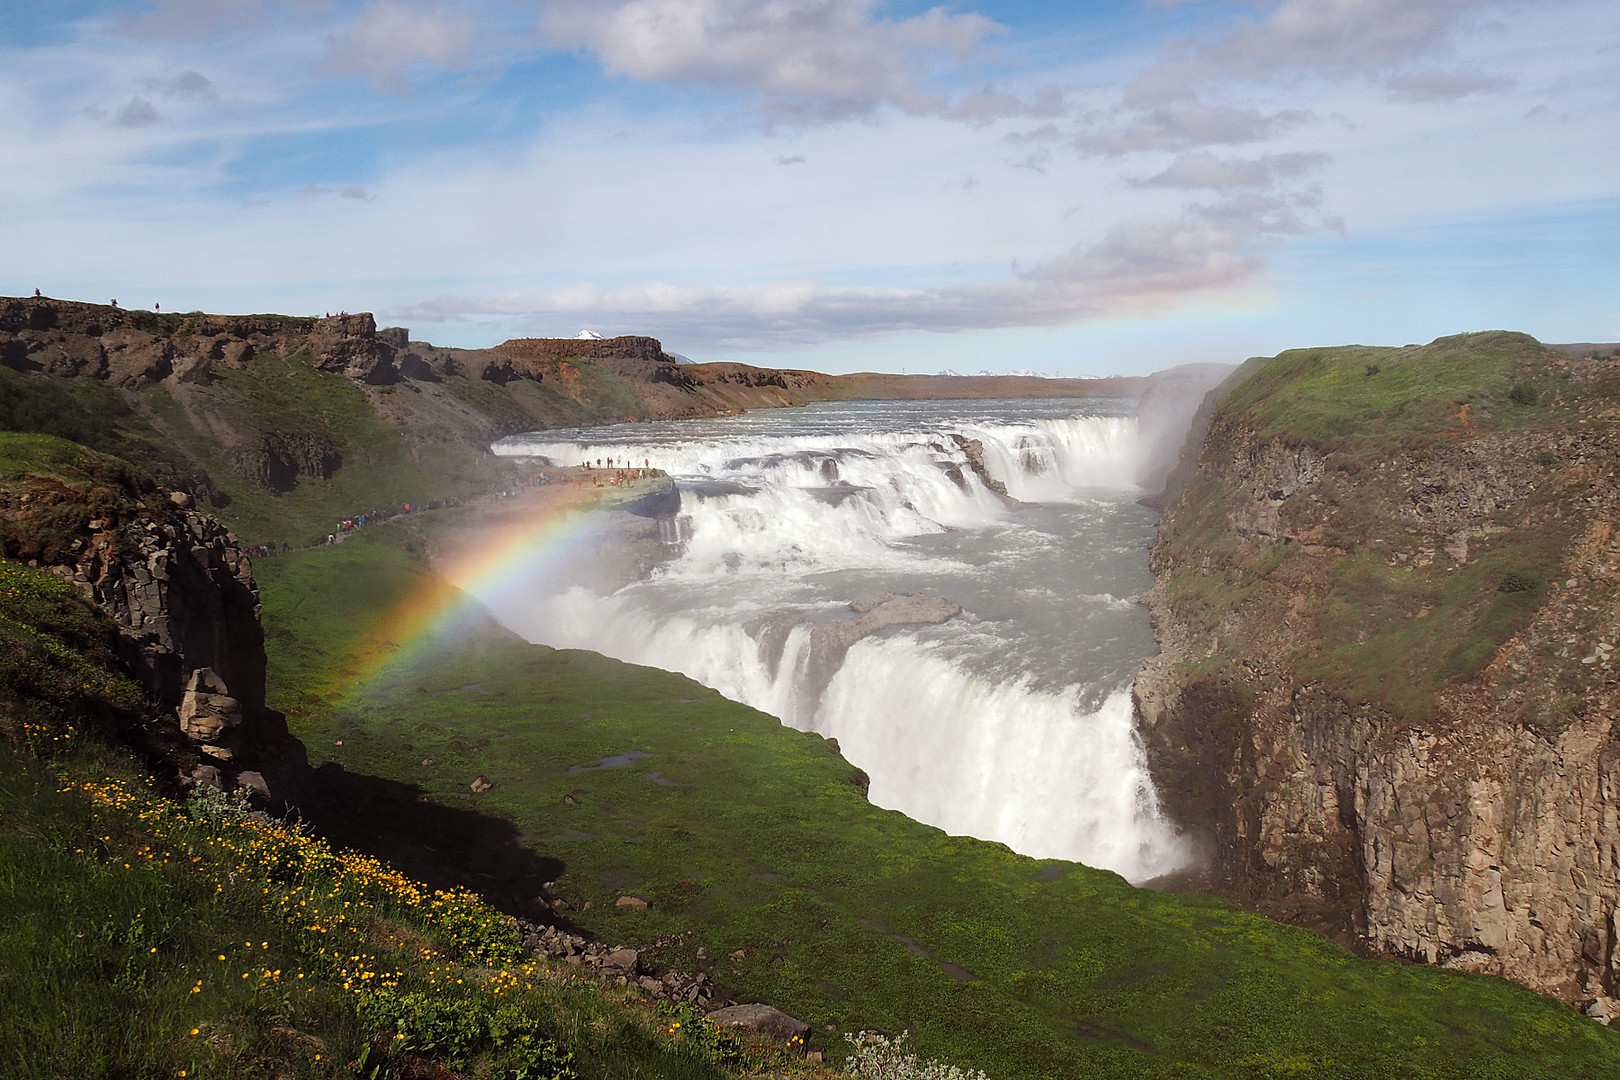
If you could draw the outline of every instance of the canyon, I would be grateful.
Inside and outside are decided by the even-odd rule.
[[[1146,596],[1160,649],[1134,681],[1139,732],[1163,810],[1202,851],[1202,868],[1161,884],[1214,891],[1250,908],[1323,931],[1367,953],[1502,975],[1606,1018],[1620,1013],[1620,752],[1612,726],[1620,711],[1620,533],[1620,380],[1606,346],[1559,351],[1521,335],[1487,333],[1400,349],[1303,350],[1251,361],[1204,403],[1183,458],[1159,463],[1169,476]],[[329,317],[165,315],[27,298],[0,301],[0,351],[10,428],[58,434],[136,463],[155,483],[24,469],[6,483],[7,555],[54,568],[102,606],[124,635],[126,661],[189,741],[186,778],[294,790],[305,772],[282,719],[263,705],[263,647],[250,559],[210,509],[267,540],[271,521],[325,522],[363,496],[498,487],[507,463],[481,458],[491,439],[511,432],[623,420],[728,415],[739,410],[866,397],[1143,395],[1142,417],[1171,380],[1050,380],[845,376],[675,362],[653,338],[520,340],[485,350],[437,349],[359,314]],[[47,553],[36,544],[54,528],[63,544]],[[1166,429],[1188,422],[1180,405],[1167,411]],[[120,491],[105,507],[91,490]]]

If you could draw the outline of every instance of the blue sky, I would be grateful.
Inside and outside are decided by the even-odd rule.
[[[0,15],[0,291],[224,312],[365,310],[441,345],[484,346],[511,336],[646,333],[688,356],[830,370],[1024,370],[1096,376],[1352,341],[1396,345],[1485,327],[1522,329],[1550,342],[1620,339],[1620,9],[1610,0],[1141,0],[1119,3],[881,3],[876,0],[105,0],[4,1]]]

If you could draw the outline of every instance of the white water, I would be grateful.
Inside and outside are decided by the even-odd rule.
[[[1001,841],[1028,855],[1079,860],[1141,880],[1175,869],[1185,851],[1158,810],[1132,725],[1128,683],[1153,640],[1135,596],[1148,584],[1145,553],[1153,516],[1135,503],[1137,466],[1144,456],[1133,417],[1108,414],[1109,402],[1072,402],[860,403],[752,413],[742,418],[540,433],[502,441],[497,452],[541,456],[557,463],[647,461],[675,476],[682,492],[678,546],[654,574],[606,596],[559,584],[534,595],[481,596],[509,626],[538,643],[581,648],[680,672],[796,726],[838,738],[843,755],[870,774],[872,800],[954,833]],[[849,600],[877,589],[939,595],[963,605],[963,615],[938,626],[892,628],[858,641],[843,654],[817,655],[811,644],[815,624],[852,616]],[[953,434],[980,441],[986,470],[1024,504],[1013,509],[976,478]]]

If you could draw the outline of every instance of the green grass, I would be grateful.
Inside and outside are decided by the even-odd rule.
[[[284,358],[263,354],[239,370],[219,370],[217,381],[205,387],[152,386],[140,392],[140,400],[187,456],[204,464],[226,503],[214,511],[248,542],[279,540],[305,544],[331,530],[341,519],[370,511],[480,490],[494,480],[490,463],[466,452],[437,454],[412,447],[401,432],[379,417],[356,384],[340,374],[318,371],[302,356]],[[212,432],[198,430],[188,419],[186,405],[241,433],[286,432],[315,440],[341,454],[341,462],[329,478],[301,476],[292,490],[282,493],[267,491],[241,476],[221,449]]]
[[[9,1078],[194,1077],[348,1077],[363,1054],[382,1076],[404,1076],[405,1056],[430,1057],[480,1077],[721,1080],[726,1060],[765,1066],[771,1061],[706,1035],[689,1014],[659,1010],[634,991],[602,990],[531,962],[505,919],[467,893],[434,893],[364,856],[334,852],[305,833],[245,813],[222,797],[181,807],[155,789],[126,750],[102,740],[108,709],[149,721],[149,708],[120,698],[132,691],[108,647],[106,617],[52,575],[0,561],[0,918],[0,1074]],[[686,1019],[691,1036],[665,1028],[674,1019]]]
[[[352,1011],[328,983],[294,997],[239,977],[245,964],[295,975],[301,964],[284,925],[277,925],[231,897],[222,901],[212,882],[188,866],[156,864],[140,850],[150,842],[130,821],[59,790],[58,770],[0,751],[0,965],[7,1037],[0,1041],[0,1073],[17,1078],[144,1076],[263,1076],[254,1059],[269,1059],[284,1076],[329,1076],[356,1054],[362,1037]],[[314,1060],[315,1051],[291,1032],[322,1040],[330,1067]],[[108,760],[80,762],[81,768],[128,773],[128,766]],[[290,981],[301,990],[318,985],[295,977]]]
[[[471,1076],[587,1080],[716,1080],[732,1074],[723,1061],[771,1062],[723,1041],[670,1035],[663,1025],[692,1014],[658,1009],[637,993],[587,984],[566,968],[554,972],[526,958],[503,917],[468,896],[434,895],[365,858],[333,853],[301,833],[233,813],[201,817],[152,793],[121,755],[81,741],[71,750],[53,747],[49,762],[0,749],[0,978],[6,990],[0,1069],[7,1077],[349,1077],[364,1054],[383,1076],[399,1076],[409,1057],[438,1059]]]
[[[54,436],[103,453],[113,454],[138,464],[145,472],[178,478],[186,465],[142,419],[121,391],[107,383],[85,378],[68,379],[40,373],[24,373],[0,366],[0,432]]]
[[[280,560],[260,568],[275,704],[287,710],[313,756],[412,786],[440,803],[509,821],[530,849],[564,866],[556,891],[570,918],[606,939],[645,945],[668,934],[690,935],[653,955],[670,966],[704,969],[739,998],[769,1001],[811,1023],[832,1051],[839,1045],[827,1026],[915,1030],[920,1052],[989,1071],[994,1077],[1548,1077],[1620,1071],[1620,1038],[1552,1001],[1498,979],[1360,960],[1322,938],[1200,897],[1178,897],[1133,888],[1111,873],[1019,856],[997,844],[952,837],[865,802],[852,770],[819,736],[797,732],[674,674],[626,665],[589,653],[547,650],[493,631],[434,644],[423,659],[337,695],[331,673],[353,669],[344,654],[391,604],[427,582],[380,530],[334,548]],[[612,905],[622,891],[649,898],[652,910],[636,913]],[[631,750],[645,754],[621,768],[589,768]],[[475,797],[467,785],[480,772],[497,786]],[[979,980],[959,983],[941,968],[958,964]]]
[[[1244,417],[1260,435],[1284,438],[1339,452],[1371,451],[1462,434],[1461,406],[1469,405],[1468,423],[1480,431],[1544,425],[1564,407],[1554,390],[1547,388],[1533,405],[1513,401],[1513,386],[1542,371],[1547,360],[1543,347],[1527,334],[1492,332],[1442,338],[1427,345],[1392,348],[1357,346],[1287,351],[1275,357],[1250,360],[1227,381],[1232,388],[1220,407],[1224,415]]]

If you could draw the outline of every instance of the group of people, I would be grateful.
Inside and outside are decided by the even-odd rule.
[[[289,545],[285,540],[281,541],[249,545],[245,549],[250,556],[257,558],[266,558],[280,554],[284,554],[291,550]]]
[[[630,469],[634,467],[628,458],[618,459],[610,456],[605,459],[607,469]],[[588,459],[581,462],[581,469],[592,470],[592,461]],[[604,467],[604,459],[598,457],[595,461],[595,467],[599,469]],[[650,469],[650,458],[645,458],[642,469]]]
[[[344,535],[369,525],[386,521],[397,514],[464,506],[471,500],[467,497],[456,496],[451,498],[403,503],[400,511],[377,509],[344,519],[318,543],[335,544]],[[609,457],[606,467],[618,469],[606,482],[610,485],[620,485],[645,476],[649,469],[630,467],[627,460],[616,463]],[[260,557],[285,553],[291,549],[285,541],[248,546],[249,553]],[[526,486],[536,486],[566,479],[564,475],[543,472],[528,477]],[[499,498],[516,498],[518,491],[511,489],[490,493]],[[592,470],[591,461],[582,462],[582,468],[588,471]],[[603,486],[603,478],[595,477],[595,487]],[[596,469],[603,469],[603,459],[596,459]],[[574,483],[575,490],[584,485],[577,478]]]
[[[467,497],[456,496],[443,499],[404,503],[398,512],[387,509],[375,509],[366,513],[342,520],[335,531],[327,534],[324,543],[329,544],[337,543],[340,536],[371,524],[379,523],[387,520],[399,513],[410,513],[452,507],[462,507],[470,501]],[[505,495],[508,493],[502,492],[496,494]]]

